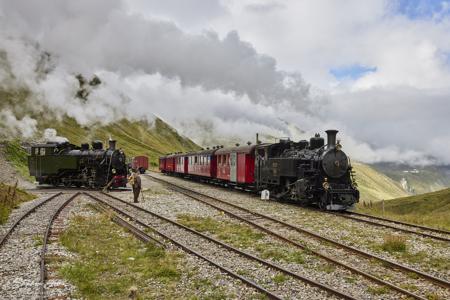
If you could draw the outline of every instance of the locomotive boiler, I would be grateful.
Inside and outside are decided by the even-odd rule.
[[[125,153],[121,150],[116,149],[116,141],[110,140],[108,149],[103,149],[103,143],[99,141],[93,141],[90,149],[89,144],[83,144],[79,147],[68,142],[60,143],[32,144],[28,160],[28,164],[30,175],[35,177],[39,184],[47,184],[55,186],[63,185],[67,187],[74,186],[78,187],[99,188],[108,186],[112,188],[125,187],[127,182],[127,175],[128,171]]]

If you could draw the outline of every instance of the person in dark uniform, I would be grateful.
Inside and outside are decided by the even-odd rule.
[[[139,197],[141,190],[142,186],[141,185],[141,179],[139,174],[136,169],[132,169],[132,173],[129,177],[128,180],[131,186],[132,186],[134,198],[134,203],[138,203]]]

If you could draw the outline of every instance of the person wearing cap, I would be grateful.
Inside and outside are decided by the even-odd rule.
[[[132,174],[128,177],[128,181],[132,187],[134,198],[134,203],[138,203],[138,201],[142,186],[141,185],[141,179],[139,174],[136,169],[133,168],[132,170]]]

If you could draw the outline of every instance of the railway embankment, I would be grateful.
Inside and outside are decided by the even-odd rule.
[[[302,228],[303,233],[260,216],[235,209],[240,219],[229,214],[230,206],[214,207],[179,192],[144,175],[143,180],[144,192],[138,206],[186,227],[170,224],[126,204],[132,202],[132,194],[128,192],[113,192],[107,195],[91,191],[85,191],[128,213],[122,218],[140,228],[143,233],[156,238],[158,242],[139,240],[128,230],[110,221],[114,213],[121,217],[120,211],[115,212],[110,208],[97,211],[99,203],[81,193],[53,225],[55,233],[50,234],[46,259],[45,295],[69,296],[73,298],[125,298],[129,297],[158,298],[260,298],[271,294],[283,299],[353,298],[358,299],[400,299],[410,297],[418,299],[446,299],[449,295],[449,288],[429,279],[434,277],[445,283],[449,280],[448,267],[449,256],[447,242],[359,222],[313,210],[274,201],[263,201],[250,194],[161,175],[156,176],[201,193]],[[58,205],[46,205],[35,212],[46,216],[39,217],[36,213],[30,220],[23,223],[16,233],[26,230],[27,241],[22,248],[16,242],[3,249],[5,261],[1,271],[19,292],[25,294],[41,288],[37,275],[42,244],[42,232]],[[26,202],[12,212],[8,222],[2,228],[2,236],[18,217],[51,194],[51,190],[42,190],[37,199]],[[29,256],[26,272],[14,271],[20,262],[14,258],[17,254]],[[386,261],[366,257],[346,248],[368,253]],[[397,264],[411,269],[407,272],[394,266]],[[13,243],[20,238],[13,234],[9,241]],[[328,240],[321,240],[306,232],[311,232]],[[165,234],[167,239],[157,235],[155,229]],[[114,200],[111,195],[126,202]],[[338,293],[334,295],[327,287]]]
[[[432,277],[436,277],[448,282],[450,277],[448,271],[448,263],[450,255],[448,251],[448,242],[424,237],[414,234],[407,234],[396,230],[377,226],[369,226],[363,223],[343,218],[337,215],[331,215],[312,210],[270,201],[262,201],[249,194],[233,191],[165,176],[159,176],[165,180],[175,182],[180,185],[191,188],[214,197],[220,198],[232,203],[301,227],[306,230],[324,237],[330,241],[334,241],[346,247],[352,247],[382,259],[378,263],[372,259],[365,263],[361,256],[350,255],[347,251],[342,252],[342,246],[330,247],[329,242],[319,243],[309,236],[297,237],[298,241],[308,244],[308,249],[319,250],[336,254],[335,258],[351,265],[358,265],[378,277],[386,279],[409,291],[419,291],[423,297],[448,296],[448,290],[442,288],[438,285],[412,278],[423,272]],[[387,261],[418,271],[413,277],[409,272],[394,273],[381,266]],[[181,214],[177,217],[186,218],[195,226],[212,226],[211,221],[208,216],[204,216],[199,219],[193,216],[187,217]],[[395,240],[400,242],[401,247],[391,247],[393,237],[400,237]],[[382,289],[366,288],[375,293],[382,293]],[[286,236],[293,236],[292,232],[285,232]]]

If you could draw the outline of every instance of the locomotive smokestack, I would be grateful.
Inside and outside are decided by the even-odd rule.
[[[338,131],[339,130],[326,130],[327,136],[327,148],[330,148],[335,146],[336,144],[336,138]]]
[[[110,138],[109,143],[109,149],[111,150],[115,150],[116,146],[116,142],[115,140],[111,140]]]

